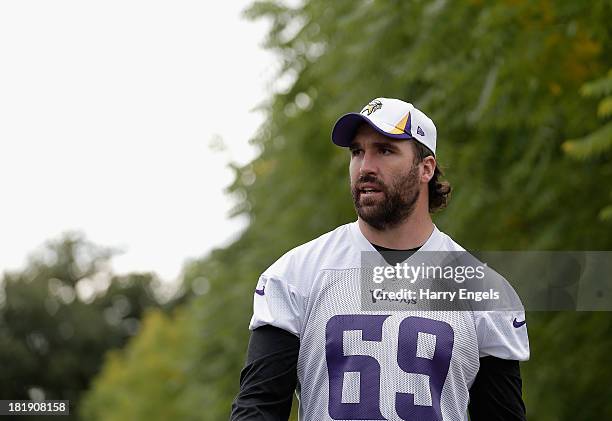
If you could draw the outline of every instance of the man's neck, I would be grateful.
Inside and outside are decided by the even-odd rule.
[[[375,229],[360,218],[358,218],[358,224],[362,233],[366,238],[370,242],[386,248],[406,250],[422,246],[430,236],[434,229],[434,225],[428,212],[419,214],[415,212],[404,221],[396,226],[388,228],[383,231]]]

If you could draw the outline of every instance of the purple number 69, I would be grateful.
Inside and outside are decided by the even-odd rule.
[[[360,330],[364,341],[382,342],[382,327],[389,315],[336,315],[329,319],[326,328],[326,355],[329,379],[329,398],[328,409],[330,418],[348,420],[384,420],[380,407],[380,364],[374,357],[367,355],[344,355],[343,346],[344,331]],[[441,392],[446,379],[451,359],[455,333],[447,322],[412,316],[404,319],[399,326],[397,364],[403,372],[428,375],[432,406],[415,405],[413,394],[396,392],[395,409],[402,420],[422,419],[435,420],[442,420],[440,405]],[[344,374],[348,372],[359,372],[359,403],[342,403],[342,393]],[[417,355],[418,337],[419,332],[434,335],[437,340],[432,359]]]

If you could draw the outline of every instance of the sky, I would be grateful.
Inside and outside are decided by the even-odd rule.
[[[184,260],[202,256],[215,247],[230,243],[246,225],[245,219],[229,219],[227,214],[236,201],[223,192],[233,178],[228,162],[244,164],[257,154],[248,142],[262,123],[265,115],[253,109],[271,96],[271,84],[278,65],[273,54],[260,47],[270,24],[266,21],[249,22],[240,13],[251,1],[226,2],[137,0],[73,1],[0,1],[0,272],[22,268],[28,255],[66,231],[81,231],[94,243],[124,250],[112,260],[115,272],[154,271],[168,282],[178,278]],[[226,148],[210,148],[221,139]]]

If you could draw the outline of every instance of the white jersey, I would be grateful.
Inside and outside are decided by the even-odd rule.
[[[300,420],[466,420],[470,388],[479,369],[479,358],[487,355],[521,361],[529,359],[529,347],[526,326],[513,327],[513,319],[525,320],[524,312],[484,311],[361,311],[360,274],[361,251],[376,251],[354,221],[288,252],[263,273],[258,282],[254,297],[254,313],[249,326],[251,330],[267,324],[289,331],[300,338],[300,347],[297,367]],[[435,227],[432,234],[419,251],[460,251],[464,249]]]

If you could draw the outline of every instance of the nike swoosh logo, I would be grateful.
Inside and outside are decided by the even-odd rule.
[[[257,289],[255,289],[255,293],[261,296],[263,296],[264,295],[265,285],[261,290]]]
[[[519,322],[515,317],[513,320],[513,324],[514,328],[519,328],[525,324],[526,322],[526,320],[521,321]]]

